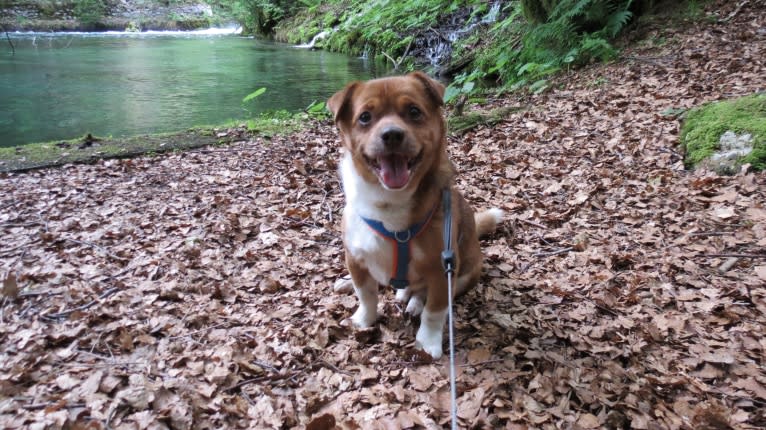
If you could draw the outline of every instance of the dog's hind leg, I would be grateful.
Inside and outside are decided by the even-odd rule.
[[[334,284],[333,289],[336,293],[344,293],[342,294],[351,293],[354,289],[354,285],[350,275],[348,275],[338,279]]]
[[[456,297],[462,294],[475,285],[476,285],[481,275],[482,268],[480,263],[470,267],[469,272],[464,273],[457,277],[457,281],[453,288],[453,297]]]

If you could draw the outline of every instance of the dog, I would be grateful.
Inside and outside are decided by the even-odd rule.
[[[389,284],[397,288],[396,299],[407,303],[406,312],[415,316],[420,315],[420,325],[416,335],[416,346],[437,359],[442,356],[443,331],[448,313],[448,286],[441,255],[444,245],[445,212],[451,212],[450,239],[455,254],[454,271],[456,281],[453,293],[456,297],[477,283],[482,269],[482,257],[478,237],[493,232],[502,219],[504,212],[495,208],[475,214],[461,194],[454,189],[455,169],[446,152],[446,124],[443,113],[445,87],[422,72],[414,72],[406,75],[350,83],[328,99],[327,105],[333,116],[343,146],[339,170],[346,201],[342,219],[342,231],[346,265],[352,279],[336,281],[335,291],[354,290],[360,304],[350,320],[358,328],[370,327],[377,319],[378,286]]]

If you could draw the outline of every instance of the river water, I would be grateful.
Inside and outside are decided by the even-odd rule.
[[[13,146],[33,142],[74,138],[88,133],[104,136],[120,136],[180,130],[197,125],[215,125],[234,119],[245,119],[263,111],[282,109],[296,111],[305,108],[314,101],[323,101],[350,80],[371,78],[386,71],[366,60],[322,51],[314,51],[236,35],[203,32],[118,33],[9,33],[16,50],[13,56],[6,40],[0,39],[0,146]],[[267,88],[265,93],[243,106],[242,98],[261,87]]]

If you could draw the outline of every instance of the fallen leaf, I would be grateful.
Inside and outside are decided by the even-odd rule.
[[[3,288],[2,292],[3,296],[11,299],[15,299],[19,293],[19,289],[17,283],[15,274],[11,272],[7,274],[7,275],[3,281]]]
[[[336,420],[334,416],[330,414],[324,414],[319,416],[312,419],[306,426],[306,430],[332,430],[336,424]]]

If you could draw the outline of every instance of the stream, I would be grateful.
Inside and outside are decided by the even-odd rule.
[[[208,30],[195,32],[95,33],[8,33],[15,48],[15,56],[5,39],[0,44],[0,146],[14,146],[34,142],[74,138],[89,133],[102,136],[121,136],[174,131],[200,125],[214,125],[237,119],[245,119],[266,111],[283,109],[293,111],[304,109],[315,101],[322,102],[349,81],[374,77],[387,73],[385,67],[367,60],[323,51],[314,51],[252,38],[240,37],[231,30]],[[246,104],[241,103],[244,97],[262,87],[268,88],[265,93]]]

